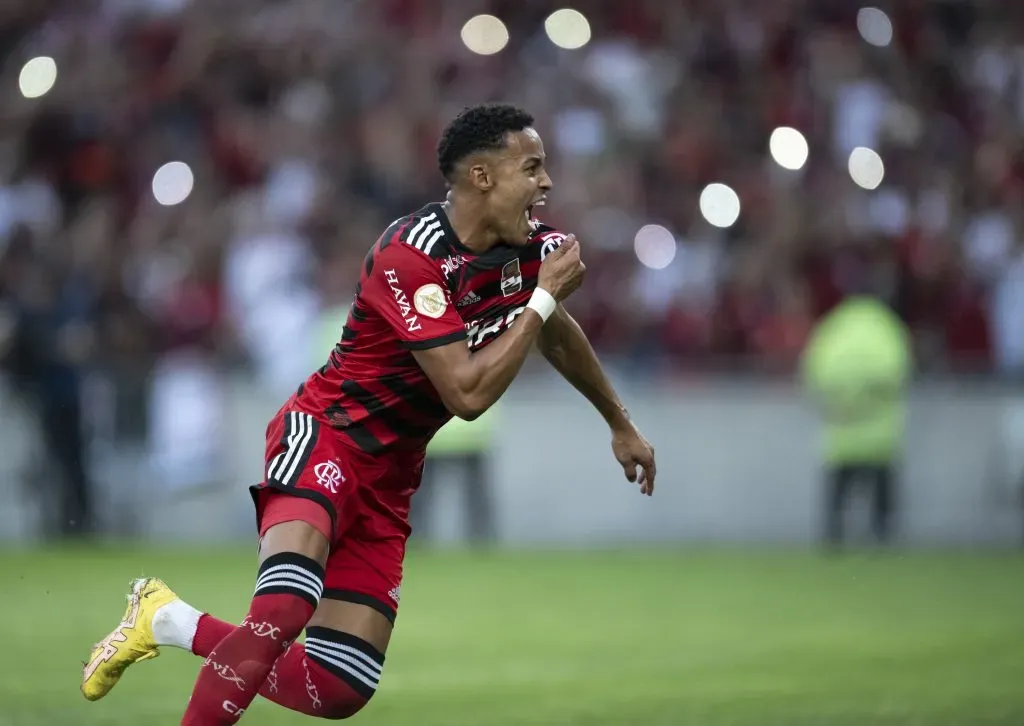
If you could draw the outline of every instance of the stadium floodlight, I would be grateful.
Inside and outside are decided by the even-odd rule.
[[[479,55],[493,55],[504,49],[509,41],[509,33],[505,24],[497,16],[486,14],[479,14],[466,21],[461,30],[461,38],[465,46],[472,52]]]
[[[716,227],[723,228],[731,227],[739,218],[741,207],[739,196],[731,187],[721,183],[712,183],[705,187],[700,196],[699,205],[701,213],[708,223]]]
[[[53,58],[46,56],[31,58],[22,68],[19,75],[19,89],[23,97],[31,99],[41,97],[50,91],[55,84],[57,77],[57,65]]]
[[[192,171],[186,163],[179,161],[172,161],[163,165],[155,172],[152,182],[152,190],[155,200],[162,206],[175,206],[185,201],[192,192],[194,185],[194,176]]]
[[[634,239],[634,251],[640,263],[649,268],[657,270],[664,269],[673,262],[677,252],[677,244],[674,236],[670,230],[663,226],[655,224],[648,224],[641,227],[637,232]]]
[[[588,20],[579,10],[564,8],[555,11],[548,16],[544,23],[546,34],[553,44],[564,49],[579,49],[586,45],[591,39],[591,28]]]
[[[852,180],[860,187],[867,190],[876,190],[884,179],[884,164],[879,154],[870,148],[862,147],[856,147],[850,154],[848,165],[848,170]]]

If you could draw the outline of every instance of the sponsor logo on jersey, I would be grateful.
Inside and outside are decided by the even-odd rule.
[[[429,283],[417,289],[413,296],[413,301],[416,311],[427,317],[435,319],[439,318],[444,314],[448,303],[443,289],[438,285],[434,283]]]
[[[399,279],[397,273],[394,269],[385,270],[385,275],[393,294],[400,313],[407,326],[408,332],[414,332],[419,330],[423,327],[419,322],[417,316],[412,313],[412,307],[409,303],[407,295],[399,286]]]
[[[518,258],[510,261],[503,266],[500,285],[503,296],[507,297],[516,293],[522,289],[523,280],[520,268],[520,263]]]
[[[481,298],[476,292],[470,291],[455,303],[457,308],[461,308],[475,303],[480,302]]]
[[[446,279],[467,262],[463,255],[454,255],[445,259],[441,264],[442,273],[443,273]]]
[[[496,336],[512,325],[515,319],[525,310],[527,306],[520,306],[499,317],[483,321],[475,321],[466,324],[468,345],[472,349],[477,347],[484,343],[489,337]]]

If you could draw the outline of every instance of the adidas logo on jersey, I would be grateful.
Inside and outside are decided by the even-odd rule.
[[[471,291],[456,302],[456,308],[461,308],[478,302],[482,299],[475,292]]]

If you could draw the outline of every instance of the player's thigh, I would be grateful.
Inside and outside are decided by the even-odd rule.
[[[366,640],[383,653],[388,646],[396,617],[399,602],[407,532],[402,521],[391,522],[381,515],[365,509],[341,539],[334,543],[327,561],[323,598],[311,624],[351,633]]]
[[[285,520],[267,527],[259,542],[259,563],[261,564],[271,556],[284,553],[293,553],[305,556],[317,562],[323,567],[329,554],[330,545],[327,536],[321,529],[310,523],[306,517]]]

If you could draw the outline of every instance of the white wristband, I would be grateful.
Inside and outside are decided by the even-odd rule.
[[[545,290],[539,287],[534,290],[530,299],[527,304],[527,307],[536,311],[545,323],[557,308],[557,302],[553,296]]]

